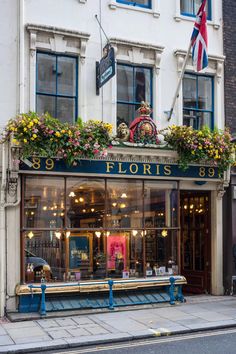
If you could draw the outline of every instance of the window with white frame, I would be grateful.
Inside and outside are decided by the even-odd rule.
[[[119,3],[128,5],[141,7],[146,8],[151,8],[151,0],[134,0],[136,1],[128,0],[115,0]]]
[[[194,17],[196,16],[200,6],[202,2],[202,0],[180,0],[180,7],[181,15],[187,16]],[[207,0],[206,11],[208,20],[211,20],[211,0]]]
[[[203,127],[203,126],[207,126],[212,129],[214,128],[214,110],[213,81],[213,77],[204,75],[198,75],[185,73],[183,80],[183,125],[191,126],[195,129],[199,129]]]
[[[74,123],[77,117],[77,104],[78,106],[77,97],[77,77],[78,67],[77,58],[69,56],[42,52],[37,52],[36,65],[37,63],[36,88],[36,111],[39,113],[43,113],[47,112],[54,117],[64,122]]]
[[[117,127],[120,123],[125,122],[128,127],[137,115],[137,109],[139,108],[142,101],[148,102],[152,107],[152,69],[147,67],[130,65],[118,63],[117,66]]]

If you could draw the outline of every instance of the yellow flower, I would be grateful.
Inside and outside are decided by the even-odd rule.
[[[27,130],[26,126],[23,130],[24,130],[25,133]]]
[[[64,130],[62,130],[61,133],[63,134],[67,131]]]
[[[25,142],[23,143],[27,143],[27,139],[22,140]]]
[[[14,138],[12,141],[14,144],[19,145],[19,141],[18,140]]]
[[[71,136],[72,136],[72,134],[71,130],[68,130],[68,135]]]
[[[60,132],[57,131],[55,134],[58,138],[59,137],[61,136]]]
[[[34,137],[31,137],[31,140],[34,141],[35,140]]]
[[[35,135],[34,133],[33,136],[36,140],[37,136],[36,133]]]
[[[34,123],[38,124],[39,123],[38,119],[33,119]]]

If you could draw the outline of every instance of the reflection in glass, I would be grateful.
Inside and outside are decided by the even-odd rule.
[[[31,282],[52,281],[62,281],[66,270],[65,257],[65,243],[62,237],[56,237],[56,231],[33,231],[33,237],[29,237],[29,232],[25,232],[25,281],[31,283]]]
[[[134,228],[141,228],[142,226],[143,207],[142,204],[142,181],[123,180],[119,180],[109,179],[107,182],[107,216],[106,214],[107,222],[107,227],[116,229],[129,227]],[[126,198],[121,197],[125,192]]]
[[[68,178],[67,181],[66,202],[67,204],[67,219],[69,228],[99,228],[103,227],[104,223],[105,203],[105,182],[103,179],[83,178]]]
[[[25,192],[24,201],[24,227],[29,228],[59,228],[63,227],[64,223],[64,178],[56,177],[37,177],[29,176],[25,178],[25,183],[24,188]]]

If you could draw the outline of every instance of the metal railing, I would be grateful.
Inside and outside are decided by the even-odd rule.
[[[108,285],[109,293],[109,298],[108,309],[113,311],[115,306],[114,303],[114,299],[113,292],[117,289],[113,289],[114,284],[138,283],[153,283],[153,279],[149,279],[121,280],[117,280],[107,279],[109,280],[96,282],[96,286],[97,285]],[[171,276],[169,279],[169,284],[165,285],[169,288],[168,290],[170,299],[169,301],[171,305],[175,305],[175,301],[179,301],[184,302],[184,297],[182,293],[182,284],[176,284],[176,280],[183,280],[179,277],[175,277]],[[33,289],[41,289],[41,299],[39,312],[42,317],[46,316],[46,296],[45,294],[47,289],[52,288],[58,288],[58,285],[48,285],[45,283],[41,283],[40,285],[36,285],[30,284],[28,286],[31,291],[33,297]],[[90,282],[82,283],[77,282],[77,283],[60,285],[60,287],[87,286],[95,284],[94,282]],[[154,280],[156,282],[164,283],[162,279],[158,280]],[[177,287],[177,295],[175,295],[175,290]]]

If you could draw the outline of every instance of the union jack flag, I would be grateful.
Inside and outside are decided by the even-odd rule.
[[[197,14],[195,23],[191,38],[192,51],[192,55],[193,65],[196,66],[198,72],[199,71],[203,69],[208,66],[208,59],[207,46],[208,42],[207,37],[207,24],[206,11],[205,9],[207,0],[203,0]]]

